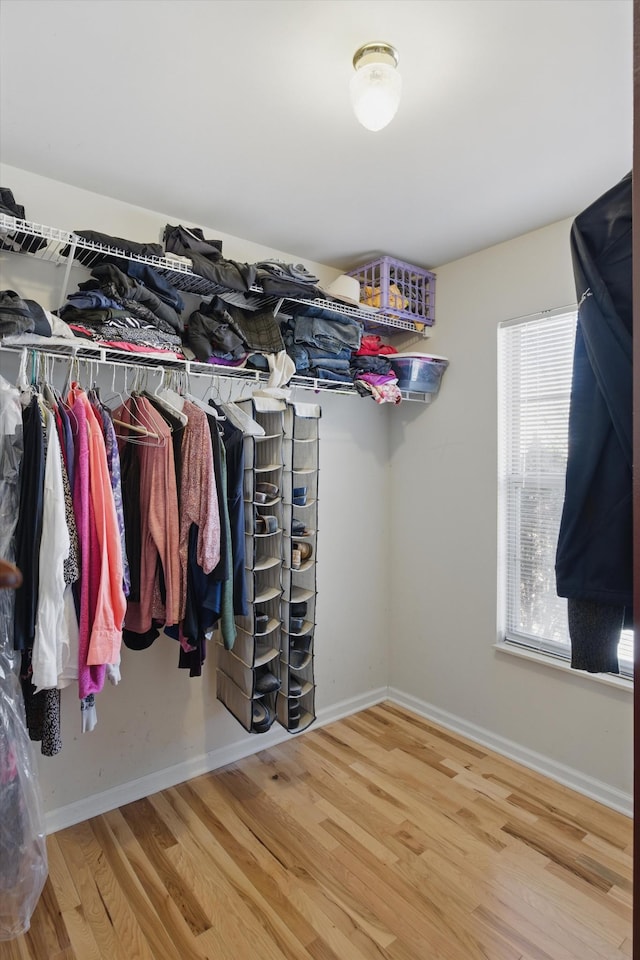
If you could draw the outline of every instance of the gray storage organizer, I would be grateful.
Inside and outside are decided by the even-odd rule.
[[[245,436],[245,471],[244,480],[247,595],[250,607],[247,617],[236,617],[237,635],[232,651],[226,650],[219,639],[217,645],[217,697],[248,732],[265,733],[275,720],[293,733],[307,728],[315,718],[314,651],[318,485],[318,424],[321,408],[315,404],[292,404],[266,397],[255,397],[241,406],[264,429],[264,436]],[[278,688],[265,693],[258,689],[266,672],[278,681]],[[293,495],[303,487],[304,495]]]

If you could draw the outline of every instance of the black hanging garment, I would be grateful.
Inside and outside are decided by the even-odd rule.
[[[632,182],[630,173],[576,218],[571,229],[571,248],[578,305],[578,317],[570,404],[568,455],[565,494],[556,558],[557,595],[567,598],[573,668],[596,672],[619,672],[617,649],[622,625],[631,623],[633,580],[632,557]]]

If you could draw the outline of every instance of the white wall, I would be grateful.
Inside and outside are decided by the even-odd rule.
[[[431,712],[444,711],[464,725],[543,756],[552,765],[569,768],[625,794],[632,792],[632,697],[628,692],[496,652],[497,480],[497,323],[503,320],[576,302],[569,247],[569,219],[437,269],[437,320],[428,349],[451,358],[439,395],[427,411],[403,404],[391,419],[391,495],[394,504],[390,554],[393,558],[390,685],[428,705]]]
[[[388,554],[381,546],[388,543],[389,467],[387,413],[370,399],[298,391],[298,398],[318,402],[322,405],[320,461],[317,628],[315,636],[317,709],[326,717],[364,702],[388,683]],[[199,771],[210,753],[215,763],[266,746],[272,736],[248,736],[215,698],[215,674],[212,649],[201,679],[191,679],[177,668],[176,644],[161,636],[149,650],[137,653],[123,649],[122,683],[116,689],[107,685],[98,699],[98,728],[90,734],[79,734],[80,713],[74,690],[63,691],[63,751],[58,757],[39,760],[45,809],[50,812],[108,790],[113,805],[118,801],[117,788],[139,778],[150,778],[167,768],[179,766],[179,777]],[[141,241],[157,241],[163,225],[176,220],[5,166],[0,172],[0,182],[13,190],[29,219],[55,227],[96,230]],[[0,286],[12,288],[53,308],[60,305],[55,296],[61,280],[60,267],[30,262],[30,258],[0,254]],[[298,262],[296,255],[269,250],[223,234],[202,223],[206,236],[223,237],[225,256],[249,262],[271,255]],[[307,262],[324,281],[332,279],[337,271]],[[76,818],[72,813],[52,819],[55,826]],[[78,817],[92,812],[90,803],[77,806]]]
[[[574,289],[568,249],[569,220],[445,266],[437,271],[437,322],[427,348],[452,359],[439,395],[430,407],[407,402],[394,409],[380,408],[367,398],[321,395],[320,523],[316,649],[317,706],[325,718],[366,702],[388,684],[415,705],[504,746],[516,745],[523,759],[542,757],[552,775],[572,770],[588,791],[590,780],[627,796],[631,793],[632,702],[629,693],[496,653],[492,646],[496,638],[496,328],[500,320],[574,302]],[[175,648],[160,641],[139,655],[125,650],[122,686],[105,690],[99,701],[99,726],[91,735],[78,734],[79,719],[71,691],[63,695],[64,750],[59,757],[40,761],[45,805],[49,812],[104,792],[112,804],[118,803],[118,787],[138,778],[145,790],[155,775],[160,788],[164,768],[178,766],[180,775],[198,771],[206,754],[217,763],[268,744],[271,736],[249,737],[215,699],[213,664],[206,664],[204,678],[193,681],[177,670]],[[94,229],[143,241],[156,240],[168,218],[18,170],[0,166],[0,183],[12,188],[31,220],[68,229]],[[0,283],[45,301],[59,285],[60,270],[44,264],[44,274],[21,258],[0,256]],[[251,262],[266,254],[296,261],[296,255],[267,250],[203,225],[206,235],[223,237],[226,256]],[[325,282],[336,276],[334,270],[307,262]],[[91,802],[78,806],[77,817],[90,815]]]

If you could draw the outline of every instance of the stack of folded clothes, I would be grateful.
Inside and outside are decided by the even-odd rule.
[[[261,287],[264,293],[269,296],[288,297],[302,299],[313,299],[323,296],[323,291],[317,286],[319,279],[310,273],[303,264],[289,264],[276,259],[259,261],[254,265],[257,271],[257,282]]]
[[[21,297],[14,290],[0,290],[0,339],[4,340],[8,338],[15,342],[21,338],[33,340],[34,337],[62,337],[66,339],[74,339],[74,334],[65,322],[45,309],[35,301]]]
[[[180,311],[185,307],[180,296],[161,275],[148,265],[121,260],[122,269],[112,263],[104,263],[92,269],[91,279],[80,284],[77,292],[68,295],[67,302],[59,312],[62,319],[69,324],[75,335],[115,348],[139,352],[169,352],[175,356],[181,355],[181,336],[184,326]]]
[[[256,280],[256,268],[248,264],[225,259],[222,254],[222,242],[218,240],[205,239],[202,229],[166,224],[163,235],[166,252],[189,258],[191,262],[193,272],[215,284],[227,289],[240,292],[248,292]]]
[[[390,402],[396,404],[401,402],[402,397],[397,385],[397,378],[387,357],[398,352],[396,348],[383,342],[378,335],[366,335],[362,339],[359,349],[352,355],[350,367],[354,382],[359,393],[363,396],[372,396],[377,403]]]
[[[351,354],[360,347],[363,331],[361,322],[354,318],[315,304],[297,304],[291,318],[283,323],[282,330],[286,350],[296,366],[296,373],[320,379],[344,382],[352,382],[350,363]]]

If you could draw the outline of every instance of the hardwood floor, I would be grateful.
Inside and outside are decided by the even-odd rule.
[[[0,945],[0,960],[318,960],[618,960],[631,957],[632,821],[387,702],[214,772],[53,835],[49,840],[50,875],[27,936]]]

